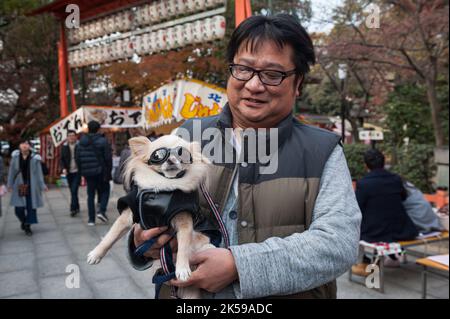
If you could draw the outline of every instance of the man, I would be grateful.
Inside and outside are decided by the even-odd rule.
[[[344,273],[356,260],[359,237],[360,213],[352,187],[350,176],[338,135],[299,123],[291,114],[296,98],[300,97],[304,79],[315,59],[312,41],[298,21],[289,15],[255,16],[242,22],[232,35],[227,52],[231,72],[227,87],[228,103],[218,116],[185,122],[182,128],[192,132],[196,121],[200,121],[201,130],[214,129],[222,137],[217,144],[230,143],[223,132],[231,128],[241,130],[261,128],[272,128],[278,131],[278,170],[272,174],[261,174],[262,163],[214,163],[209,175],[207,187],[216,206],[220,211],[229,236],[230,246],[205,250],[192,256],[191,263],[198,266],[187,282],[172,280],[171,284],[178,287],[195,286],[204,289],[204,298],[255,298],[271,296],[287,296],[297,298],[336,298],[335,278]],[[129,258],[136,269],[144,269],[159,257],[159,249],[170,237],[163,228],[142,231],[136,224],[129,237]],[[133,249],[144,241],[159,235],[157,243],[141,258],[133,253]],[[236,153],[245,159],[253,150],[247,149],[244,140],[239,145],[239,135],[236,135]],[[208,209],[201,195],[200,204],[208,214]],[[167,296],[161,289],[161,296]]]
[[[361,239],[368,242],[393,242],[413,239],[418,235],[418,231],[406,212],[403,203],[407,196],[406,190],[400,177],[384,169],[385,161],[384,155],[378,149],[370,149],[364,155],[364,161],[369,173],[357,182],[356,191],[357,200],[362,213],[361,234]]]
[[[76,152],[78,145],[77,136],[75,131],[69,130],[67,137],[67,143],[64,144],[61,150],[61,162],[62,172],[67,178],[68,183],[71,194],[70,216],[73,217],[80,212],[78,194],[79,185],[80,185],[81,176],[79,173],[75,157]]]
[[[88,134],[81,137],[76,153],[76,157],[78,168],[82,176],[86,178],[87,185],[88,205],[89,220],[88,225],[95,226],[95,195],[97,191],[99,195],[100,207],[97,216],[100,220],[106,223],[108,220],[106,213],[110,191],[110,185],[112,165],[112,156],[111,147],[106,138],[98,132],[100,128],[100,123],[91,120],[88,124]]]

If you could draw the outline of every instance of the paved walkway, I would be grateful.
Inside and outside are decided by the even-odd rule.
[[[93,266],[86,264],[86,255],[100,240],[118,215],[115,209],[116,200],[123,192],[120,186],[115,186],[109,206],[110,225],[104,225],[99,221],[96,227],[87,227],[86,188],[80,188],[81,215],[74,218],[69,217],[68,207],[69,199],[69,191],[65,188],[53,188],[45,194],[45,207],[38,210],[39,224],[32,227],[34,233],[32,237],[25,236],[14,214],[14,209],[8,206],[9,196],[3,198],[3,215],[0,219],[0,298],[153,298],[152,271],[136,272],[129,264],[125,254],[125,237],[118,242],[100,264]],[[410,258],[409,263],[398,269],[386,269],[385,295],[353,282],[349,282],[346,274],[338,278],[338,298],[366,298],[370,299],[391,298],[421,298],[421,283],[420,268],[414,264],[414,258]],[[429,277],[429,298],[449,298],[449,281]],[[66,279],[69,274],[66,270],[67,265],[78,265],[80,273],[80,287],[71,289],[66,287]],[[448,242],[441,248],[441,253],[448,252]],[[440,251],[435,246],[436,254]]]

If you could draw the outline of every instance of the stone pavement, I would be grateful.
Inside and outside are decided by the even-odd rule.
[[[125,237],[115,244],[113,248],[100,264],[93,266],[86,264],[86,255],[100,240],[118,215],[115,209],[116,200],[124,193],[121,187],[115,184],[110,202],[108,215],[110,219],[109,225],[105,225],[98,221],[95,227],[87,227],[86,188],[80,187],[81,215],[74,218],[69,217],[69,192],[67,188],[53,188],[45,194],[45,207],[38,210],[39,224],[32,227],[34,233],[32,237],[25,236],[14,214],[14,209],[8,206],[9,196],[2,198],[3,215],[0,219],[0,298],[153,298],[152,270],[142,272],[134,270],[129,264],[125,254],[126,247]],[[421,298],[421,279],[420,268],[414,264],[414,258],[410,257],[408,263],[400,268],[386,270],[385,295],[353,282],[349,282],[346,274],[338,278],[338,298],[365,298],[370,299],[393,298]],[[428,289],[429,298],[449,298],[449,285],[447,281],[429,276]],[[66,271],[67,265],[78,265],[80,273],[80,288],[66,288],[66,279],[71,273]],[[441,249],[440,253],[448,252],[448,242]],[[440,252],[436,247],[436,253]]]

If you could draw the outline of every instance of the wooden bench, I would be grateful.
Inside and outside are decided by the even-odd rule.
[[[440,235],[427,238],[411,240],[412,241],[404,241],[398,242],[403,250],[404,249],[406,254],[408,252],[407,248],[415,247],[423,245],[427,245],[433,243],[445,241],[449,239],[449,235],[448,231],[443,231]],[[375,250],[370,247],[365,246],[360,244],[359,253],[360,255],[366,253],[372,254],[372,256],[375,260],[379,266],[379,275],[380,287],[375,289],[384,294],[384,262],[385,256],[378,256]],[[351,282],[352,280],[352,270],[349,270],[349,275],[348,277]],[[426,257],[426,248],[424,254]]]
[[[423,267],[422,272],[422,299],[426,299],[427,291],[427,276],[428,274],[432,274],[436,276],[442,277],[448,280],[449,280],[449,267],[445,265],[429,259],[427,258],[423,258],[416,260],[417,264],[422,266]]]

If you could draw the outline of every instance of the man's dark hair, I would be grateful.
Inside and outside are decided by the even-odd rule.
[[[314,64],[316,60],[312,40],[296,17],[286,14],[278,14],[271,16],[252,16],[245,20],[234,30],[227,48],[227,62],[233,63],[234,58],[243,43],[253,52],[257,50],[266,41],[272,41],[277,44],[280,49],[289,44],[293,50],[293,59],[297,73],[297,78],[308,73],[310,69],[310,65]]]
[[[381,151],[380,151],[376,149],[370,149],[365,152],[364,157],[364,161],[368,168],[371,170],[384,168],[385,162],[385,158]]]
[[[88,125],[88,129],[89,133],[97,133],[99,131],[100,127],[100,126],[99,122],[95,121],[96,120],[93,120],[89,121]]]
[[[76,135],[77,134],[75,130],[68,130],[67,133],[67,135],[71,134],[75,134]]]

